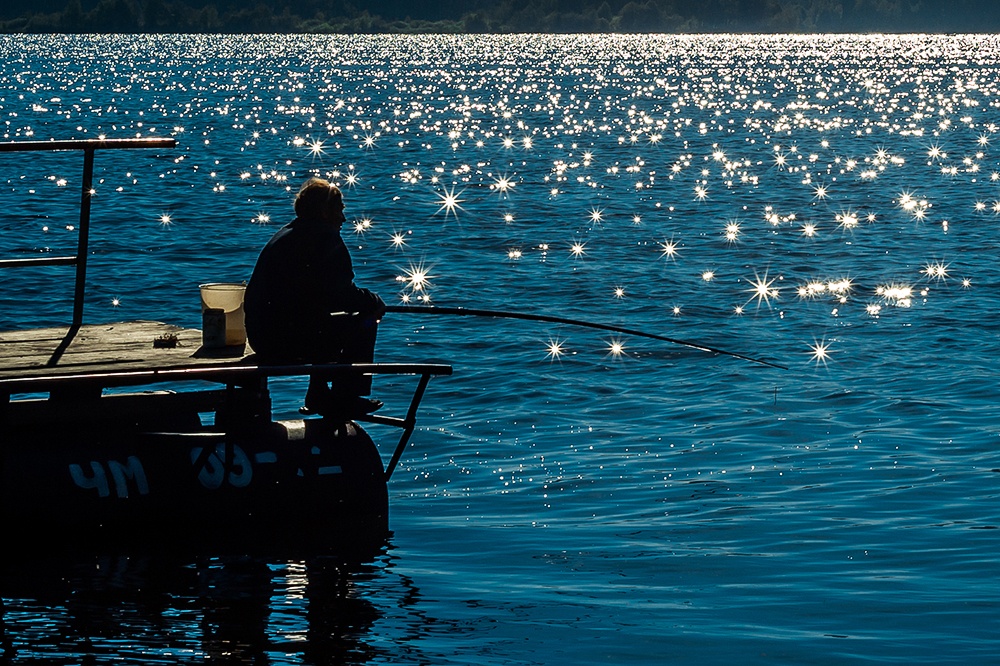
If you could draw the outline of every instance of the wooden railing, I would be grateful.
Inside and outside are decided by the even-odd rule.
[[[82,150],[84,155],[77,251],[75,255],[66,256],[0,260],[0,268],[23,267],[45,265],[74,265],[76,270],[72,324],[76,328],[82,324],[85,292],[90,220],[90,204],[93,193],[93,171],[94,155],[97,150],[153,148],[174,148],[177,142],[171,138],[138,138],[134,139],[103,139],[12,142],[0,143],[0,152],[55,151]]]

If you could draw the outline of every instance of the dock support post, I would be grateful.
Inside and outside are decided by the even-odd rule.
[[[78,245],[76,261],[76,281],[75,285],[72,324],[78,328],[82,323],[85,295],[90,217],[90,207],[93,190],[93,177],[94,149],[89,147],[84,150],[84,163],[82,181],[81,203],[78,236]]]

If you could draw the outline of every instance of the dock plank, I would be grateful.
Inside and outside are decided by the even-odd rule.
[[[155,321],[131,321],[108,324],[84,325],[75,330],[69,327],[0,332],[0,380],[16,378],[49,376],[112,371],[184,368],[225,363],[237,364],[250,352],[249,348],[210,353],[201,348],[201,332]],[[154,347],[154,339],[168,335],[178,336],[175,347]]]

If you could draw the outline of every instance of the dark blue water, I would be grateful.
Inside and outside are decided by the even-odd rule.
[[[421,411],[418,431],[390,485],[392,538],[372,560],[346,567],[325,559],[210,558],[187,562],[128,558],[45,563],[9,573],[3,600],[5,655],[15,663],[526,663],[1000,663],[1000,392],[997,387],[1000,42],[995,36],[687,37],[14,37],[1,40],[0,135],[4,140],[172,136],[176,150],[98,154],[87,320],[154,319],[199,326],[198,283],[247,279],[260,246],[291,214],[291,193],[310,174],[329,176],[345,189],[358,281],[391,302],[501,309],[583,319],[686,340],[787,366],[783,369],[664,342],[561,325],[402,314],[388,316],[380,329],[379,360],[453,363],[455,376],[433,381]],[[80,178],[79,155],[0,155],[0,254],[6,258],[72,251]],[[0,274],[0,329],[59,324],[69,318],[70,274],[32,269]],[[274,386],[276,416],[294,417],[304,387],[289,381]],[[384,379],[374,392],[402,409],[403,387]],[[372,434],[389,449],[395,439],[372,426]]]

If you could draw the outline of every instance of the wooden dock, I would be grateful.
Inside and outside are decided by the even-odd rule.
[[[130,373],[157,374],[166,371],[194,370],[200,368],[240,365],[251,352],[247,346],[207,351],[201,347],[201,331],[153,321],[132,321],[105,324],[0,332],[0,384],[8,386],[8,390],[20,384],[42,386],[51,380],[72,383],[74,377],[84,378],[110,374],[120,376]]]

